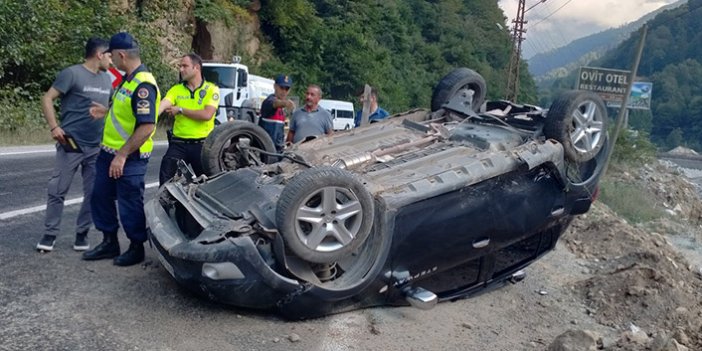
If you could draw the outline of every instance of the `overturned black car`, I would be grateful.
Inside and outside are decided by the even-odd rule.
[[[607,112],[600,98],[591,93],[572,91],[558,97],[549,110],[503,101],[484,101],[486,85],[480,74],[462,67],[443,77],[433,92],[430,111],[418,110],[393,116],[382,122],[294,145],[279,156],[265,132],[249,122],[235,121],[218,126],[204,144],[203,161],[209,175],[196,177],[184,164],[178,176],[164,186],[146,208],[150,229],[150,240],[164,267],[180,283],[207,298],[241,307],[277,311],[289,318],[306,318],[371,306],[408,304],[428,309],[438,301],[458,299],[504,282],[552,248],[575,216],[587,212],[596,196],[598,181],[607,158]]]

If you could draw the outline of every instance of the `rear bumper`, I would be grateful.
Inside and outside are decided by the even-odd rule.
[[[210,299],[220,302],[248,308],[263,309],[273,308],[284,297],[300,288],[298,282],[278,274],[267,264],[254,243],[249,237],[228,238],[220,242],[211,244],[201,244],[194,240],[189,242],[158,202],[157,198],[145,204],[146,216],[149,222],[149,240],[164,268],[174,277],[176,281],[189,289]]]

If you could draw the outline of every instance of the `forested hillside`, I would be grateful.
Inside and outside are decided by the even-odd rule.
[[[650,133],[651,140],[661,147],[670,148],[680,145],[684,145],[702,151],[702,83],[702,20],[702,0],[689,0],[687,4],[677,8],[663,12],[648,22],[648,32],[638,72],[638,81],[653,81],[652,105],[650,111],[637,111],[631,115],[630,124],[643,132]],[[594,66],[621,69],[630,69],[634,59],[641,32],[637,31],[619,46],[605,55],[602,59],[588,64]],[[572,88],[576,79],[576,73],[556,82],[549,93],[564,89]]]
[[[670,148],[683,144],[702,151],[702,83],[702,20],[702,0],[690,0],[687,4],[677,9],[664,12],[649,23],[649,28],[644,50],[638,72],[639,80],[653,82],[653,88],[650,131],[652,141]],[[629,66],[636,51],[639,36],[632,36],[617,49],[604,57],[600,64],[605,67],[624,68]],[[650,123],[640,123],[644,127]]]
[[[666,10],[678,7],[684,4],[688,0],[680,0],[674,3],[664,6],[646,15],[635,21],[616,28],[612,28],[575,40],[564,46],[551,51],[535,55],[528,60],[529,70],[536,77],[537,81],[550,78],[559,78],[553,75],[566,71],[570,71],[579,67],[584,62],[589,62],[602,56],[607,51],[614,48],[627,38],[631,33],[639,28],[645,23],[652,19],[659,13]]]
[[[489,97],[503,97],[506,84],[505,74],[511,47],[504,15],[493,0],[452,0],[432,1],[410,0],[261,0],[152,0],[112,0],[106,3],[77,0],[28,0],[21,2],[0,2],[0,108],[0,129],[9,130],[42,125],[38,98],[50,85],[60,68],[82,61],[83,42],[92,35],[107,37],[119,30],[130,30],[141,41],[145,61],[155,72],[162,89],[168,88],[178,76],[171,61],[185,53],[195,50],[205,58],[228,59],[234,54],[241,55],[254,73],[269,76],[282,72],[291,75],[295,81],[294,94],[299,94],[307,83],[320,84],[328,98],[350,99],[355,91],[366,82],[379,88],[381,104],[392,112],[400,112],[409,108],[428,106],[432,88],[444,74],[457,67],[470,67],[481,73],[487,79]],[[521,102],[534,102],[536,98],[533,80],[523,68]]]

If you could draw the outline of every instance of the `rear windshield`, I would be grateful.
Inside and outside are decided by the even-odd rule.
[[[205,80],[215,83],[218,87],[223,88],[228,88],[232,89],[236,87],[236,69],[227,67],[202,67]]]

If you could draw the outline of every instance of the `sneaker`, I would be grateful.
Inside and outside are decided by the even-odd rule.
[[[43,235],[43,236],[36,246],[36,249],[40,251],[49,252],[53,250],[54,244],[56,237],[57,236],[51,235]]]
[[[76,234],[76,238],[74,243],[73,248],[76,251],[84,251],[89,250],[90,246],[87,241],[87,231],[84,231],[86,232]]]

